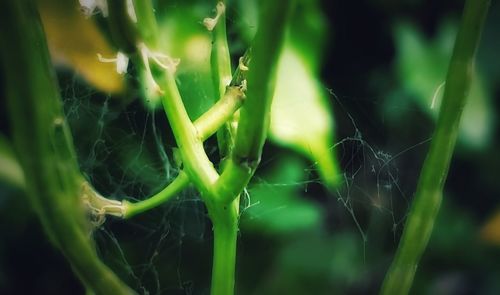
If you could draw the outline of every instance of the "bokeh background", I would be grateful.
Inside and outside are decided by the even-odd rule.
[[[285,49],[289,58],[282,62],[278,83],[284,106],[277,108],[271,128],[271,141],[266,145],[262,164],[242,200],[241,228],[238,244],[236,294],[376,294],[396,249],[434,126],[446,71],[464,1],[405,0],[313,1],[303,0],[293,16]],[[82,171],[101,194],[118,199],[143,199],[165,186],[179,172],[173,157],[174,141],[163,113],[154,103],[141,100],[140,79],[131,65],[125,77],[117,75],[112,64],[101,64],[96,57],[97,52],[109,57],[115,53],[103,15],[95,12],[90,19],[83,16],[76,1],[38,0]],[[500,88],[500,5],[493,1],[479,50],[470,99],[464,114],[459,138],[445,190],[444,201],[430,242],[419,267],[411,294],[500,294],[500,208],[498,115]],[[212,242],[211,225],[195,190],[190,188],[163,206],[127,221],[109,218],[92,233],[102,259],[141,294],[209,294]],[[68,263],[48,242],[23,192],[20,171],[8,166],[15,152],[8,147],[9,129],[1,78],[0,199],[0,294],[85,294]],[[183,60],[178,72],[178,82],[190,115],[195,119],[214,101],[209,62],[210,35],[200,23],[214,9],[211,1],[158,1],[156,13],[169,53]],[[228,1],[227,17],[229,42],[235,67],[256,31],[257,1]],[[215,140],[209,140],[205,148],[215,162],[219,159]]]

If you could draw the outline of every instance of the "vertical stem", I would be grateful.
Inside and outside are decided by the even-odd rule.
[[[222,97],[227,87],[231,81],[232,76],[231,71],[231,65],[230,54],[228,46],[226,30],[226,12],[224,12],[220,17],[217,24],[214,29],[213,34],[213,42],[211,54],[211,61],[212,75],[216,97]],[[231,149],[233,140],[232,137],[231,122],[228,122],[218,131],[217,136],[220,156],[223,158],[229,154]],[[215,0],[216,5],[223,5],[225,11],[228,11],[225,5],[225,1],[221,1]]]
[[[234,201],[229,207],[225,204],[215,202],[207,204],[213,225],[214,240],[211,292],[212,295],[230,295],[234,294],[237,241],[239,202],[239,197],[234,196]],[[232,91],[228,87],[231,81],[232,76],[230,56],[227,40],[226,29],[226,11],[220,17],[213,33],[213,45],[211,54],[212,74],[214,82],[216,97],[221,97],[226,91]],[[224,158],[231,153],[233,142],[233,132],[230,119],[217,133],[218,144],[221,158]],[[215,0],[216,5],[225,5],[225,1],[219,1]]]
[[[0,1],[0,10],[3,14],[0,18],[0,39],[2,43],[0,50],[7,91],[7,101],[15,148],[24,173],[27,194],[50,239],[68,259],[75,272],[88,289],[99,294],[132,294],[133,292],[105,265],[98,258],[89,235],[90,228],[80,198],[81,191],[84,180],[79,171],[71,135],[63,113],[61,100],[39,17],[32,0],[18,0],[16,1]]]
[[[142,41],[146,43],[152,49],[158,49],[158,28],[156,20],[154,13],[153,5],[151,0],[135,0],[133,1],[137,19],[137,28],[142,38]]]
[[[203,143],[187,113],[176,83],[174,73],[167,70],[155,75],[160,87],[166,93],[161,96],[163,107],[175,137],[182,158],[184,169],[191,180],[204,197],[208,194],[209,188],[216,180],[219,176],[205,152],[203,147]],[[141,35],[147,38],[146,45],[153,47],[157,45],[158,40],[157,31],[157,23],[153,11],[153,6],[151,0],[145,1],[135,1],[135,6],[138,24],[138,29]]]
[[[138,34],[127,12],[127,5],[125,0],[106,0],[108,7],[108,23],[111,34],[113,40],[120,50],[127,54],[132,55],[136,52],[136,47],[138,38]]]
[[[247,98],[246,104],[243,108],[236,137],[236,145],[233,151],[229,150],[230,158],[224,168],[222,176],[212,187],[211,195],[215,197],[207,206],[214,228],[214,247],[211,295],[231,295],[234,291],[234,281],[238,219],[239,200],[238,196],[247,184],[255,169],[260,159],[261,150],[265,140],[271,102],[274,90],[276,67],[285,32],[291,1],[281,1],[279,2],[266,2],[261,12],[258,31],[253,44],[255,59],[249,76]],[[226,84],[222,79],[218,82]]]
[[[461,115],[466,102],[472,75],[475,55],[490,2],[489,0],[466,0],[462,19],[448,71],[444,95],[436,128],[427,157],[424,163],[414,199],[395,258],[386,276],[380,294],[407,294],[410,290],[419,261],[429,241],[437,214],[439,210],[442,198],[442,191],[447,175],[457,137]]]
[[[214,235],[214,241],[213,264],[212,274],[211,295],[231,295],[234,293],[235,271],[237,234],[238,230],[238,209],[239,203],[235,200],[230,206],[218,206],[209,211],[212,219]]]
[[[230,203],[242,190],[248,183],[260,161],[263,146],[266,139],[270,116],[270,110],[275,87],[277,65],[286,32],[287,23],[293,0],[284,0],[282,1],[266,1],[262,6],[259,19],[258,29],[252,45],[252,61],[248,75],[248,88],[246,101],[240,112],[240,118],[236,135],[234,148],[226,167],[214,187],[217,197],[224,202]]]
[[[226,11],[220,17],[217,24],[214,29],[213,34],[213,41],[211,59],[213,77],[216,90],[216,97],[221,97],[224,93],[232,78],[231,69],[231,63],[226,32]],[[218,5],[222,2],[224,6],[226,1],[217,1],[213,1]]]

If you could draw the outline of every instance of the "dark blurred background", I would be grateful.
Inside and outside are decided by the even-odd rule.
[[[303,154],[273,141],[266,145],[262,165],[242,202],[241,230],[238,245],[236,294],[376,294],[395,251],[416,185],[421,165],[425,157],[439,107],[439,89],[444,79],[464,1],[392,0],[363,0],[358,1],[301,1],[293,19],[290,34],[306,60],[313,64],[334,123],[335,139],[331,147],[342,170],[341,184],[333,189],[326,189],[316,164]],[[77,6],[70,6],[70,13],[55,5],[55,0],[38,0],[55,63],[66,112],[72,129],[82,171],[102,194],[116,198],[142,199],[163,187],[178,173],[172,155],[173,139],[161,110],[150,111],[139,98],[138,81],[131,66],[125,82],[132,86],[121,92],[104,70],[88,62],[107,37],[105,21],[100,14],[93,17],[103,36],[96,36],[86,26],[86,34],[72,34],[57,26],[58,18],[79,13]],[[412,294],[500,294],[500,223],[498,171],[500,164],[498,126],[500,63],[500,5],[493,1],[480,46],[470,100],[464,115],[460,135],[444,192],[444,200],[431,240],[418,269]],[[93,233],[100,254],[104,261],[141,294],[209,294],[212,244],[211,224],[194,189],[188,189],[168,204],[127,221],[110,218]],[[0,294],[85,294],[68,263],[48,241],[17,182],[0,179]],[[212,5],[198,1],[155,1],[161,25],[167,27],[176,21],[185,29],[164,30],[182,42],[182,36],[203,30],[199,21],[211,11]],[[228,33],[235,66],[255,29],[255,3],[243,0],[228,2]],[[6,106],[2,98],[0,110],[2,148],[10,136]],[[204,75],[180,71],[180,78],[202,83]],[[192,112],[198,114],[209,101],[186,101]],[[212,157],[217,158],[216,143],[210,139],[205,147]],[[201,86],[194,89],[196,97],[210,97]],[[187,82],[179,86],[188,98],[191,85]],[[58,50],[58,43],[74,44],[72,49]],[[96,40],[90,48],[84,47],[84,37]],[[101,82],[92,80],[92,75],[102,77]]]

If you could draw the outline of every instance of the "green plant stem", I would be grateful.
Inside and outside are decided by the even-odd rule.
[[[277,60],[284,37],[290,3],[292,1],[281,1],[279,2],[266,2],[262,10],[262,15],[259,21],[259,29],[253,45],[252,58],[255,65],[249,73],[247,99],[241,111],[241,115],[237,132],[235,149],[230,152],[229,158],[221,176],[211,191],[213,197],[206,203],[214,230],[214,247],[211,295],[231,295],[234,291],[234,280],[236,256],[236,248],[238,225],[239,195],[248,182],[258,164],[267,126],[271,101],[274,90],[274,84]],[[247,158],[258,155],[253,167],[248,167],[248,162],[242,163],[240,156]],[[247,150],[243,145],[256,142],[261,143],[253,145],[256,150],[254,155],[254,149]],[[245,173],[239,173],[241,168]]]
[[[227,122],[231,119],[233,115],[243,104],[245,97],[244,91],[241,87],[233,86],[228,86],[221,99],[220,99],[206,112],[197,119],[194,124],[198,135],[203,141],[207,139],[223,126]]]
[[[213,31],[213,41],[211,53],[211,65],[212,75],[216,96],[219,97],[224,93],[231,80],[232,75],[231,70],[231,62],[226,33],[226,13],[223,13],[220,17]],[[232,141],[231,122],[227,122],[225,125],[217,134],[220,157],[223,158],[227,156],[232,145]],[[217,0],[213,2],[217,5],[222,2],[224,6],[226,1],[219,1]]]
[[[291,9],[292,0],[283,1],[266,1],[263,5],[259,19],[258,30],[252,45],[252,61],[248,75],[248,82],[247,99],[244,106],[240,111],[240,119],[238,125],[233,152],[221,176],[213,188],[213,192],[222,203],[229,204],[238,195],[248,183],[260,161],[262,150],[267,134],[270,116],[270,108],[274,92],[278,59],[283,44],[288,17]]]
[[[177,86],[175,80],[174,73],[168,70],[156,75],[157,82],[164,93],[161,100],[166,114],[177,143],[181,156],[183,162],[184,170],[200,192],[206,196],[209,188],[219,176],[213,165],[208,158],[203,147],[203,142],[199,137],[193,124],[189,118]],[[154,17],[153,8],[151,1],[146,1],[142,3],[136,1],[135,5],[138,23],[140,32],[145,32],[157,27],[157,23]],[[153,33],[157,31],[155,28],[151,33],[148,38],[150,42],[156,42],[157,36]],[[155,44],[144,43],[149,47],[154,47]],[[145,42],[148,40],[141,40]]]
[[[230,83],[232,79],[232,75],[230,55],[228,45],[226,33],[226,13],[224,13],[219,19],[213,31],[213,42],[211,54],[211,58],[212,72],[217,95],[218,98],[224,93],[226,88]],[[223,3],[225,6],[225,1],[215,0],[214,4]]]
[[[151,0],[135,0],[133,1],[137,19],[137,27],[143,41],[152,49],[158,49],[158,28],[155,16],[154,11],[153,5]]]
[[[217,204],[214,206],[207,204],[213,225],[214,237],[213,265],[212,272],[211,295],[232,295],[234,292],[236,253],[236,247],[238,227],[238,206],[239,202],[234,201],[232,205],[228,206],[220,206]]]
[[[429,241],[435,220],[441,204],[443,187],[445,182],[457,137],[461,115],[465,105],[470,86],[475,54],[479,43],[480,37],[490,2],[489,0],[466,0],[462,19],[448,71],[443,99],[437,124],[428,154],[424,162],[412,207],[408,216],[398,249],[393,262],[387,274],[381,290],[381,294],[407,294],[410,290],[419,261]]]
[[[136,52],[136,47],[139,36],[137,31],[130,18],[127,12],[127,5],[125,0],[106,0],[108,7],[108,23],[112,39],[115,43],[120,49],[120,50],[129,55],[134,55]]]
[[[187,113],[176,84],[175,79],[172,73],[166,71],[162,83],[160,83],[161,88],[166,92],[162,99],[163,106],[173,132],[180,152],[184,169],[192,181],[203,196],[206,196],[209,189],[219,176],[213,165],[208,158],[203,147],[203,142],[197,134],[196,130]]]
[[[123,201],[124,213],[123,218],[127,219],[132,217],[145,211],[149,210],[158,206],[164,203],[188,186],[190,182],[187,174],[182,171],[180,171],[179,175],[164,189],[160,192],[152,197],[143,201],[135,203],[131,203],[127,201]]]
[[[107,214],[127,219],[156,207],[166,202],[177,194],[190,184],[189,178],[182,170],[174,181],[161,191],[145,200],[134,203],[126,201],[121,202],[114,200],[105,198],[101,196],[91,188],[87,189],[85,195],[87,203],[96,214]],[[240,87],[233,86],[229,86],[223,97],[205,113],[193,123],[199,138],[204,141],[214,134],[240,107],[243,103],[244,99],[244,93]]]
[[[25,0],[1,1],[0,36],[2,43],[0,50],[7,90],[7,101],[15,147],[25,178],[27,194],[47,233],[51,240],[68,259],[75,272],[87,288],[98,294],[129,294],[133,293],[112,271],[99,260],[89,236],[90,226],[87,220],[79,197],[84,180],[79,170],[70,132],[64,117],[61,101],[39,17],[33,1]]]
[[[214,240],[211,292],[212,295],[230,295],[234,293],[236,258],[239,205],[239,195],[234,195],[232,204],[229,205],[218,202],[212,198],[212,202],[206,203],[213,226]],[[213,39],[214,39],[211,55],[212,71],[216,92],[221,93],[234,89],[242,92],[244,77],[238,68],[231,82],[229,77],[232,77],[230,55],[227,42],[226,27],[226,12],[219,19],[218,23],[215,28]],[[222,159],[221,168],[225,169],[225,158],[231,154],[234,141],[234,137],[236,126],[234,112],[217,134],[219,149],[219,153]],[[245,54],[246,59],[250,58],[250,54]],[[237,86],[229,86],[229,84],[234,85],[235,81]],[[215,5],[220,5],[217,0]]]

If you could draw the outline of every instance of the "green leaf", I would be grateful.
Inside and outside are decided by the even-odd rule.
[[[335,136],[334,124],[332,109],[326,89],[321,85],[318,74],[321,67],[321,59],[327,27],[325,19],[318,6],[317,1],[300,1],[292,17],[291,30],[283,50],[278,67],[278,78],[272,108],[270,130],[270,137],[274,142],[292,149],[304,155],[314,162],[317,167],[320,176],[325,185],[331,189],[339,185],[341,172],[333,149]]]
[[[328,102],[329,98],[324,87],[320,83],[318,74],[321,67],[321,61],[327,29],[326,20],[319,7],[319,1],[299,1],[291,19],[290,33],[287,37],[278,68],[278,78],[272,107],[270,129],[270,139],[278,144],[291,149],[304,155],[316,164],[320,176],[327,187],[332,188],[339,184],[341,171],[333,150],[335,136],[333,115],[331,111],[332,107]],[[240,35],[245,43],[249,43],[256,32],[258,1],[239,0],[236,4],[239,9],[241,22],[236,25]]]
[[[262,279],[256,289],[262,294],[348,294],[352,287],[359,283],[371,270],[363,255],[363,245],[361,237],[351,232],[335,232],[335,235],[331,236],[322,231],[312,231],[287,238],[273,262],[272,266],[260,276],[270,279]]]
[[[444,88],[443,83],[446,77],[447,66],[451,55],[454,38],[456,34],[455,26],[444,22],[435,38],[431,40],[426,39],[414,26],[407,24],[400,24],[396,27],[395,34],[397,57],[396,68],[401,79],[402,86],[405,92],[409,93],[419,107],[436,120]],[[459,140],[469,148],[481,148],[488,144],[492,136],[495,117],[491,103],[490,95],[480,73],[475,72],[472,81],[469,100],[464,110],[460,128]],[[388,106],[392,103],[388,101]]]
[[[339,167],[332,148],[334,144],[334,124],[327,95],[306,61],[295,48],[288,43],[283,51],[278,68],[278,79],[271,111],[270,138],[277,143],[290,148],[308,157],[316,163],[320,176],[327,186],[334,187],[339,184],[340,176]]]
[[[79,8],[78,1],[38,0],[38,5],[52,58],[58,65],[62,65],[72,69],[88,83],[97,89],[110,94],[119,94],[125,91],[125,82],[124,77],[117,73],[115,63],[103,63],[98,60],[97,54],[101,54],[103,57],[110,58],[116,57],[116,53],[99,29],[93,18],[86,18]]]
[[[305,177],[305,165],[298,157],[287,157],[280,160],[271,171],[264,177],[265,181],[259,183],[253,186],[250,190],[250,198],[251,204],[243,213],[241,222],[243,227],[252,230],[257,230],[271,234],[289,234],[298,231],[311,229],[319,226],[322,216],[322,211],[319,206],[301,197],[299,190],[304,188],[301,183]]]
[[[24,174],[20,165],[15,155],[9,142],[4,136],[0,134],[0,181],[8,183],[18,188],[24,189],[25,185],[24,178]]]

